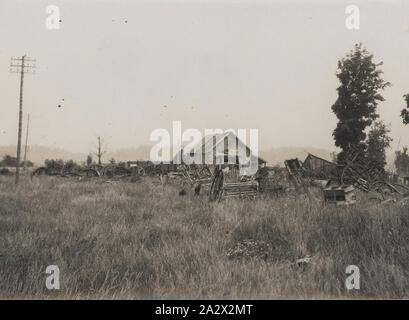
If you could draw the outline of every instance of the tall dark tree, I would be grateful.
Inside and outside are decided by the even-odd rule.
[[[363,154],[366,148],[366,136],[365,129],[372,124],[372,122],[378,118],[377,109],[378,102],[385,101],[380,91],[391,85],[389,82],[385,82],[381,77],[382,72],[379,68],[383,63],[377,63],[373,62],[373,55],[368,52],[361,44],[356,44],[354,48],[345,57],[338,61],[338,69],[337,76],[341,84],[337,89],[338,97],[332,108],[339,121],[333,133],[336,146],[340,147],[342,151],[338,156],[338,161],[342,162],[350,145],[362,150]]]
[[[375,163],[378,167],[384,169],[386,164],[386,149],[389,148],[392,141],[392,139],[389,135],[390,131],[390,127],[386,125],[383,121],[375,121],[372,126],[368,134],[366,155],[369,162]]]
[[[403,122],[405,125],[409,124],[409,94],[407,94],[403,96],[406,103],[406,110],[405,108],[401,110],[401,115]]]

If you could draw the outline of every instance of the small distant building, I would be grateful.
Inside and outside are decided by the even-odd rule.
[[[387,172],[386,170],[385,174],[385,178],[387,182],[392,183],[398,183],[399,181],[399,175],[395,173],[391,172]]]
[[[308,153],[308,155],[304,161],[302,167],[310,171],[329,176],[330,175],[335,172],[333,171],[337,169],[337,164],[328,160],[319,157]]]

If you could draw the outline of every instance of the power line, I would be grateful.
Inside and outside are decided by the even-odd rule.
[[[16,171],[15,182],[17,186],[19,179],[19,171],[21,156],[21,138],[22,128],[23,106],[23,93],[24,73],[30,73],[34,74],[35,70],[35,60],[26,57],[24,54],[21,58],[11,58],[10,71],[12,73],[20,73],[20,85],[19,108],[19,119],[18,132],[17,155]]]

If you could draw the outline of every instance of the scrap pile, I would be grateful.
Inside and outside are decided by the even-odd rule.
[[[340,180],[341,185],[350,184],[361,190],[366,192],[370,190],[371,183],[376,181],[383,180],[384,171],[373,161],[368,162],[362,155],[362,152],[356,148],[351,146],[349,151],[347,153],[342,169]]]
[[[341,169],[340,180],[340,185],[351,185],[364,192],[368,193],[377,194],[376,198],[383,202],[398,201],[409,196],[409,188],[396,183],[390,183],[386,181],[386,176],[384,170],[377,165],[375,161],[366,161],[362,154],[362,152],[356,148],[351,147],[346,157],[345,162]]]
[[[248,182],[226,183],[224,184],[221,196],[224,198],[234,197],[245,198],[251,198],[251,199],[255,198],[258,193],[258,183],[254,181],[246,181]]]
[[[274,195],[278,195],[284,193],[289,187],[287,179],[284,169],[277,166],[278,167],[270,167],[266,166],[259,169],[257,173],[256,178],[259,184],[259,189],[260,193],[270,194]]]
[[[284,163],[287,170],[289,179],[292,184],[294,185],[296,192],[306,194],[310,200],[314,200],[314,198],[310,191],[308,187],[309,185],[305,179],[304,178],[305,174],[305,170],[302,166],[302,165],[301,161],[297,158],[293,159],[285,160]]]
[[[285,162],[288,171],[292,181],[298,191],[304,191],[309,194],[306,186],[311,184],[320,185],[323,191],[324,200],[329,203],[334,203],[339,205],[356,203],[355,189],[371,194],[369,198],[376,198],[383,202],[396,201],[409,195],[409,189],[402,185],[387,182],[384,170],[374,161],[367,161],[363,155],[362,151],[351,146],[342,163],[337,164],[310,154],[308,156],[302,165],[297,159],[292,159]]]
[[[185,165],[181,165],[179,169],[179,171],[184,178],[192,185],[199,185],[210,184],[212,181],[213,176],[208,166],[204,165],[200,166],[194,164],[189,166]]]
[[[131,176],[132,172],[138,173],[136,166],[135,168],[126,168],[121,166],[115,165],[109,165],[101,169],[101,175],[110,178],[115,178],[113,177],[122,178]]]
[[[220,201],[225,198],[235,197],[242,198],[249,198],[254,199],[258,193],[258,182],[253,180],[247,181],[242,181],[228,182],[224,179],[229,169],[228,167],[223,169],[219,167],[215,167],[214,177],[211,186],[209,194],[209,199],[212,201]]]
[[[159,164],[149,162],[143,169],[144,169],[144,175],[151,176],[161,176],[166,175],[177,170],[177,166],[172,164],[163,163],[159,163]]]
[[[125,163],[103,165],[80,166],[71,161],[65,163],[61,160],[46,161],[45,166],[38,168],[32,172],[32,177],[45,174],[54,176],[83,178],[90,177],[103,177],[111,179],[121,179],[130,177],[133,182],[139,180],[141,176],[159,177],[162,183],[170,178],[180,178],[183,183],[194,187],[196,196],[200,194],[201,189],[209,190],[209,200],[214,201],[219,201],[225,198],[248,198],[253,199],[260,193],[268,195],[279,195],[291,192],[307,196],[310,200],[317,201],[323,198],[324,202],[340,205],[356,203],[356,189],[368,194],[369,199],[379,199],[382,203],[389,202],[398,202],[409,199],[409,186],[388,181],[384,170],[373,161],[368,161],[361,150],[351,147],[341,163],[337,163],[309,154],[303,163],[297,158],[284,160],[285,168],[264,166],[259,168],[255,176],[241,176],[240,165],[217,165],[212,173],[209,165],[162,163],[158,164],[148,161],[129,161]]]

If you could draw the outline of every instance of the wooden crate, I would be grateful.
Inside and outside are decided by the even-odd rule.
[[[351,185],[347,186],[337,186],[326,188],[324,190],[324,198],[327,203],[332,203],[338,205],[350,205],[356,203],[356,196],[354,190],[356,189],[352,186]]]
[[[255,181],[247,181],[249,182],[229,183],[224,183],[222,189],[222,193],[221,197],[224,198],[234,197],[245,198],[253,198],[257,196],[258,192],[258,183]]]

